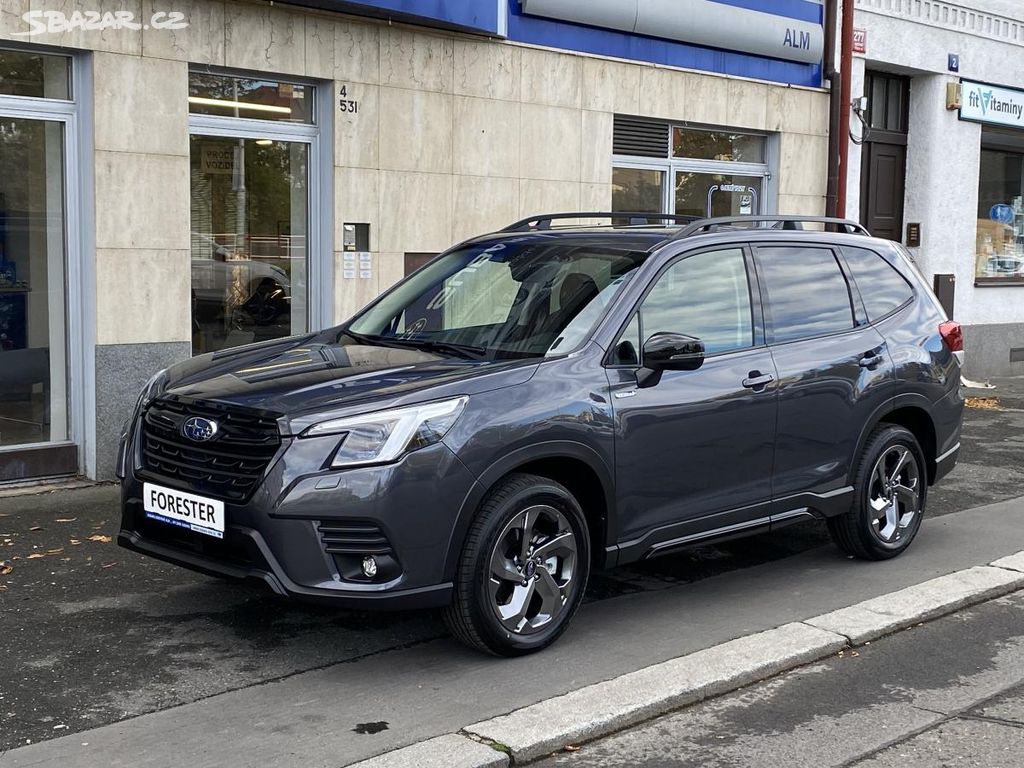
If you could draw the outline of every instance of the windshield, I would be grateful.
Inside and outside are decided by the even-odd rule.
[[[517,243],[476,244],[450,252],[420,270],[356,318],[346,328],[363,342],[437,348],[482,358],[525,358],[568,353],[585,341],[619,289],[626,283],[648,254],[621,249],[532,239]]]

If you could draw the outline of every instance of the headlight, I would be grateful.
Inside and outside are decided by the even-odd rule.
[[[303,436],[344,435],[332,461],[332,467],[347,467],[392,462],[407,452],[439,442],[453,425],[465,407],[468,397],[463,397],[322,422],[307,429]]]
[[[167,389],[168,381],[168,377],[166,369],[156,373],[143,387],[136,404],[135,411],[137,413],[146,406]]]

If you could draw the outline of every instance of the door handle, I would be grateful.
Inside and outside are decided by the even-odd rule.
[[[775,381],[774,375],[766,374],[762,374],[758,371],[751,371],[748,376],[742,382],[743,387],[757,391],[762,391],[770,384]]]
[[[871,350],[864,353],[863,357],[859,360],[859,365],[860,367],[872,370],[882,363],[884,358],[880,353],[880,350]]]

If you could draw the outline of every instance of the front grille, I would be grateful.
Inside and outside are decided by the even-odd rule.
[[[334,555],[356,555],[360,556],[371,555],[379,557],[392,554],[392,548],[388,539],[380,527],[370,521],[346,521],[342,522],[322,522],[317,526],[325,552]]]
[[[146,409],[142,426],[142,472],[169,485],[243,504],[249,499],[266,472],[267,466],[278,450],[281,442],[276,420],[272,416],[240,408],[170,398],[157,400]],[[181,430],[183,422],[193,416],[199,416],[216,422],[218,426],[215,436],[207,442],[194,442],[183,436]]]

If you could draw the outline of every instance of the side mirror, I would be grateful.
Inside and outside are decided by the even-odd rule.
[[[642,386],[654,386],[660,379],[661,373],[667,370],[682,371],[698,370],[703,364],[705,357],[705,345],[700,339],[682,334],[660,332],[653,335],[644,343],[641,363],[642,367],[638,375],[638,383]]]

